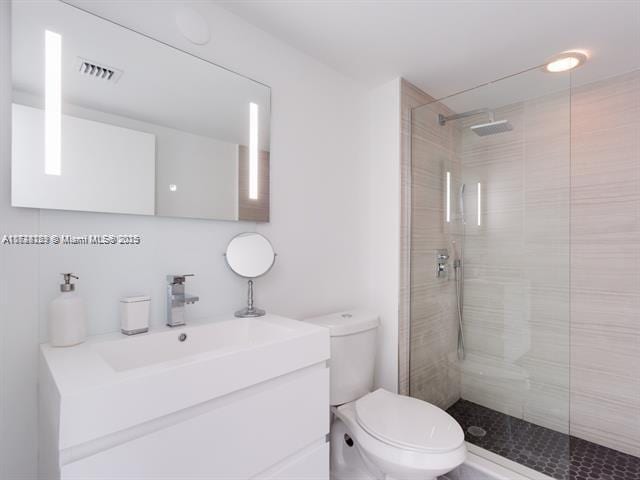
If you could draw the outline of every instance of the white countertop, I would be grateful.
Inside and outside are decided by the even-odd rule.
[[[184,327],[164,327],[131,337],[116,333],[90,337],[86,342],[72,347],[56,348],[46,344],[41,344],[41,354],[58,391],[60,406],[60,449],[71,447],[273,378],[325,361],[329,358],[329,336],[326,328],[270,314],[256,319],[240,319],[229,317],[225,319],[194,322]],[[187,333],[187,340],[180,344],[178,335]],[[191,349],[185,353],[181,348]]]

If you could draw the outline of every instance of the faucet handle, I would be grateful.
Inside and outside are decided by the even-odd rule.
[[[172,275],[167,275],[167,279],[168,283],[173,285],[176,284],[182,284],[186,281],[186,277],[190,277],[195,275],[193,274],[176,274]]]

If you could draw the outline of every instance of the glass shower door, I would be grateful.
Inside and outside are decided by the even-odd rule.
[[[536,69],[418,107],[412,111],[412,137],[410,394],[446,409],[459,421],[472,448],[482,455],[489,452],[560,479],[568,478],[569,453],[570,265],[570,74],[549,74]]]

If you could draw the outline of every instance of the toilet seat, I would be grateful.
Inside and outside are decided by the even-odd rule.
[[[398,448],[425,453],[446,453],[460,448],[464,443],[464,432],[458,423],[442,409],[421,400],[392,393],[381,388],[368,394],[354,402],[355,418],[359,426],[370,435],[380,441]]]
[[[402,396],[383,390],[378,390],[352,402],[347,403],[333,409],[337,419],[346,425],[348,434],[353,440],[366,464],[371,464],[372,478],[379,478],[382,473],[387,479],[416,480],[435,480],[439,476],[454,469],[464,462],[466,455],[466,446],[462,429],[452,417],[436,407],[420,400]],[[443,430],[438,426],[446,425],[447,420],[453,422],[452,426]],[[394,427],[391,418],[395,419],[401,426]],[[421,430],[429,432],[429,435],[418,436]],[[417,418],[411,418],[418,412]],[[407,403],[411,401],[418,403],[413,404]],[[340,446],[346,448],[341,441]]]

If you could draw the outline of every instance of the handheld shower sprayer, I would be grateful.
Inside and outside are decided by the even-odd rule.
[[[458,321],[458,339],[457,354],[459,360],[464,360],[465,356],[465,350],[463,330],[464,274],[464,250],[466,233],[465,228],[466,223],[465,214],[464,196],[466,184],[462,183],[459,190],[459,205],[460,217],[462,228],[461,240],[459,249],[455,239],[451,241],[454,258],[453,264],[454,270],[454,278],[456,290],[456,302]]]

